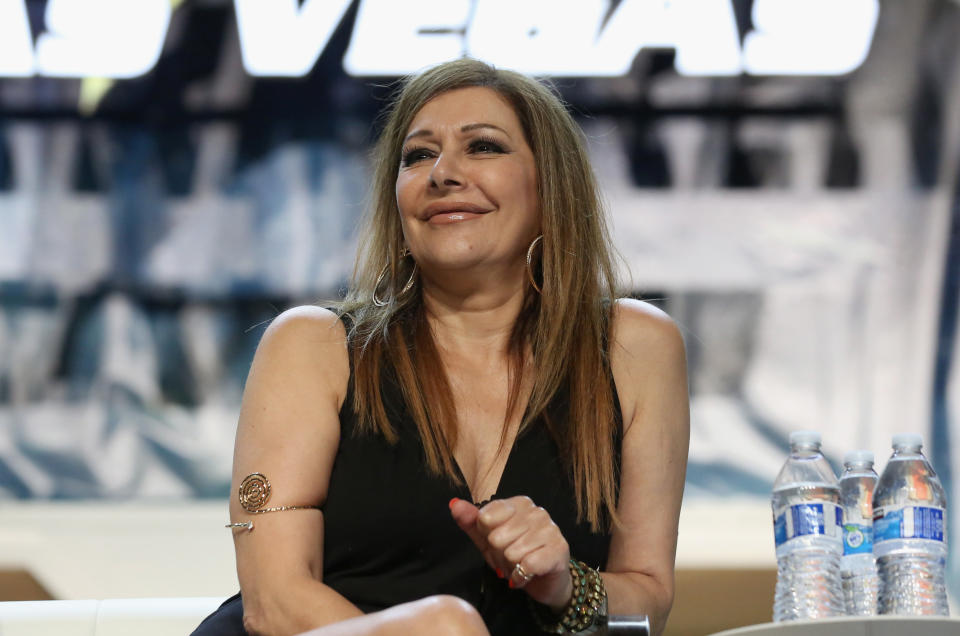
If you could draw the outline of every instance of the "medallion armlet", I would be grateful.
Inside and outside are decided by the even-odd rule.
[[[254,514],[260,514],[272,512],[279,512],[292,510],[315,509],[319,510],[320,506],[306,505],[278,506],[263,508],[271,496],[271,485],[263,473],[252,473],[245,478],[241,484],[238,492],[240,504],[247,513]],[[240,528],[252,531],[254,527],[253,520],[243,522],[232,522],[225,525],[226,528]]]

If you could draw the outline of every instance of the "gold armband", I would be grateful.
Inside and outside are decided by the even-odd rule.
[[[304,505],[281,506],[264,508],[271,495],[271,485],[263,473],[252,473],[243,480],[238,491],[239,501],[244,510],[251,514],[259,514],[292,510],[313,509],[319,510],[320,506]],[[252,531],[254,526],[252,520],[243,522],[232,522],[225,525],[226,528],[242,528]]]

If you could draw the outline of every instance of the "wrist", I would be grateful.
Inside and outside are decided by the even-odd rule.
[[[559,600],[552,603],[546,603],[545,606],[552,614],[559,618],[570,605],[572,601],[574,593],[574,580],[569,567],[564,567],[564,585],[562,591],[558,596]]]
[[[585,634],[594,632],[606,625],[607,615],[607,596],[603,581],[598,571],[591,568],[582,562],[570,559],[569,568],[572,590],[568,603],[557,612],[551,606],[534,603],[531,599],[531,609],[538,625],[543,632],[561,634]],[[549,614],[547,610],[553,611],[553,615]]]

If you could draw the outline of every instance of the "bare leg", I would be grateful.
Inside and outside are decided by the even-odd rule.
[[[407,636],[414,634],[445,636],[490,636],[482,619],[470,604],[455,596],[438,595],[399,605],[385,610],[318,628],[305,633],[299,636]]]

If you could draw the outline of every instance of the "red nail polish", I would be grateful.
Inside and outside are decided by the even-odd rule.
[[[508,583],[509,588],[513,589],[515,587],[514,583],[512,579],[510,579]]]
[[[502,570],[500,568],[496,568],[496,570],[495,571],[498,578],[504,578]]]
[[[455,497],[449,501],[449,502],[448,506],[452,509],[453,506],[455,502],[459,501],[459,498]]]

